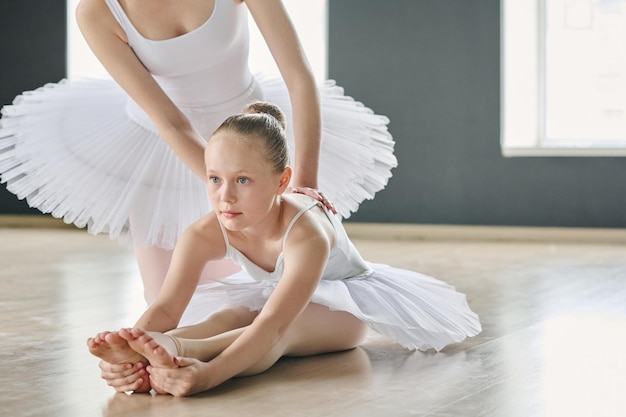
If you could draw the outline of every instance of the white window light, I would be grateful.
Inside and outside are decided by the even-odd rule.
[[[626,2],[622,0],[501,0],[501,60],[501,142],[503,156],[626,156]]]

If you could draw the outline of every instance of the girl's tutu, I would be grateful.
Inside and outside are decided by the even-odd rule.
[[[0,122],[0,180],[20,199],[26,198],[29,205],[79,227],[87,227],[90,233],[108,233],[110,237],[124,241],[130,237],[130,223],[134,239],[141,245],[172,249],[184,228],[210,210],[205,184],[188,169],[157,134],[150,121],[135,115],[139,112],[122,89],[111,79],[70,79],[19,95],[12,105],[3,107]],[[341,216],[348,217],[364,199],[370,199],[385,186],[397,161],[393,154],[394,143],[387,129],[388,120],[343,94],[342,89],[329,81],[320,87],[323,128],[322,150],[320,162],[319,187],[335,205]],[[291,111],[288,92],[281,80],[259,76],[257,82],[263,95],[245,93],[229,106],[222,105],[200,108],[183,109],[193,121],[211,118],[205,129],[198,129],[207,138],[226,116],[240,112],[248,101],[260,99],[275,103],[283,109],[289,120]],[[293,133],[289,127],[288,134],[293,158]]]
[[[478,315],[469,308],[465,295],[456,291],[452,286],[434,278],[415,272],[380,264],[369,264],[373,271],[365,275],[341,280],[321,280],[311,301],[328,307],[333,310],[346,311],[365,322],[374,330],[393,339],[406,348],[424,350],[433,349],[439,351],[449,344],[456,343],[481,332],[481,327]],[[276,280],[253,281],[244,272],[217,283],[203,285],[198,288],[181,321],[181,325],[194,324],[206,319],[211,313],[231,305],[244,306],[254,311],[260,311],[277,284]]]

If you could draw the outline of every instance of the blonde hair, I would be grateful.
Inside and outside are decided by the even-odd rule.
[[[286,123],[286,117],[279,107],[270,103],[258,101],[251,103],[244,108],[243,113],[231,116],[224,121],[216,130],[213,135],[225,131],[230,131],[244,136],[246,140],[251,140],[260,139],[263,143],[265,150],[265,157],[267,161],[273,167],[276,172],[282,172],[287,166],[289,162],[289,156],[285,133]]]

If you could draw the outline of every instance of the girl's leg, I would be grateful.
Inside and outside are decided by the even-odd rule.
[[[260,373],[268,369],[283,356],[306,356],[355,348],[365,338],[367,331],[367,326],[361,321],[349,313],[331,310],[324,306],[311,303],[289,328],[284,337],[262,358],[253,366],[241,373],[241,375],[251,375]],[[207,361],[216,356],[229,346],[245,331],[246,327],[241,327],[215,336],[203,339],[192,339],[173,336],[172,332],[168,333],[169,340],[162,338],[160,334],[150,333],[157,343],[162,344],[170,354]]]
[[[155,300],[160,290],[170,264],[173,251],[164,249],[157,247],[145,247],[135,244],[134,249],[144,287],[144,295],[145,299],[149,304]],[[200,279],[200,283],[205,283],[221,279],[240,271],[241,268],[228,259],[208,263],[204,269]]]
[[[171,252],[157,247],[145,247],[134,244],[134,250],[143,284],[144,292],[144,298],[149,305],[155,300],[159,292],[170,264],[171,258]]]
[[[216,313],[212,315],[205,321],[196,325],[174,329],[164,334],[156,332],[149,333],[157,343],[161,345],[172,355],[181,355],[181,349],[175,349],[179,344],[178,339],[187,341],[185,345],[198,350],[192,345],[195,339],[202,339],[202,344],[210,343],[209,357],[217,347],[218,353],[225,349],[234,340],[221,338],[219,342],[213,338],[223,334],[225,335],[232,330],[242,328],[252,323],[258,312],[252,312],[243,307],[233,307]],[[90,352],[94,355],[112,364],[133,363],[144,360],[139,354],[128,345],[128,340],[131,336],[127,329],[121,329],[120,332],[101,332],[93,338],[89,338],[87,342]],[[193,357],[204,354],[200,349],[200,353],[186,352],[184,356]],[[225,346],[223,340],[231,340]],[[124,339],[119,333],[126,335]]]
[[[258,314],[258,312],[250,310],[244,307],[238,307],[234,306],[217,312],[208,317],[205,321],[194,325],[174,329],[167,332],[168,335],[186,339],[207,339],[220,334],[236,329],[250,325]]]
[[[310,303],[300,316],[290,327],[281,341],[257,363],[242,373],[241,376],[258,374],[268,369],[283,356],[306,356],[346,350],[354,348],[360,344],[367,334],[368,328],[366,324],[349,313],[331,310],[325,306]]]

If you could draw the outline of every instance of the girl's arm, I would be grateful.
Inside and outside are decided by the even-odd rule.
[[[249,10],[266,42],[284,80],[288,89],[292,106],[293,116],[293,125],[296,145],[294,166],[296,167],[293,183],[294,187],[310,187],[314,189],[318,188],[318,171],[321,137],[321,122],[319,98],[313,74],[294,27],[281,0],[245,0]]]
[[[137,322],[136,327],[140,327],[150,331],[164,332],[176,328],[180,319],[194,292],[206,262],[224,257],[226,249],[220,228],[214,213],[210,213],[186,229],[179,240],[173,253],[172,261],[161,290],[156,300],[144,313]],[[105,361],[100,361],[101,377],[118,392],[130,391],[149,388],[145,386],[147,375],[141,362],[136,363],[112,364]]]
[[[215,214],[211,212],[187,228],[178,241],[174,250],[171,263],[162,287],[156,299],[138,320],[135,326],[150,331],[164,332],[176,328],[196,288],[203,269],[208,261],[212,260],[221,259],[225,256],[226,246]]]
[[[321,229],[319,225],[310,224],[298,227],[301,219],[292,230],[287,240],[284,255],[285,268],[284,273],[274,291],[253,323],[226,349],[211,361],[202,365],[201,375],[196,381],[196,385],[187,394],[204,391],[214,387],[252,367],[281,342],[291,324],[307,306],[319,282],[326,264],[331,244],[328,237]]]
[[[203,154],[205,141],[193,127],[185,115],[180,111],[159,86],[149,72],[138,59],[127,42],[126,35],[103,0],[81,0],[76,11],[76,18],[80,29],[89,46],[99,60],[113,78],[146,113],[154,123],[160,135],[186,165],[204,181],[205,173]]]

